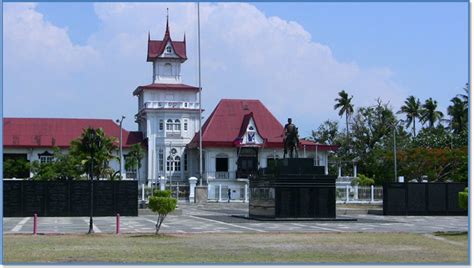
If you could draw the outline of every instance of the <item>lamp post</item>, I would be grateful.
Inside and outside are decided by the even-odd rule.
[[[397,181],[397,150],[396,139],[396,135],[397,129],[396,129],[400,120],[396,120],[393,124],[392,126],[393,128],[393,148],[394,166],[394,179],[396,183]]]
[[[94,163],[96,150],[98,149],[99,145],[99,140],[97,136],[96,130],[95,129],[90,133],[90,137],[91,139],[89,145],[90,146],[89,150],[90,154],[89,172],[90,180],[90,214],[89,229],[88,234],[90,234],[94,233],[93,226],[93,191]]]
[[[198,72],[199,94],[199,181],[199,185],[202,186],[203,180],[203,154],[202,149],[203,151],[202,144],[202,109],[201,104],[202,106],[201,95],[202,90],[201,77],[201,52],[200,25],[200,9],[199,0],[197,3],[198,31]]]
[[[122,180],[123,176],[123,152],[122,135],[122,126],[123,120],[126,118],[122,114],[121,119],[117,119],[116,122],[119,123],[120,127],[120,141],[119,139],[120,151],[119,161],[120,167],[120,177]]]

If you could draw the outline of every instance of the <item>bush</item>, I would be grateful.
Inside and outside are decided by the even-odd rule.
[[[370,186],[375,184],[375,180],[372,178],[370,178],[362,174],[359,174],[357,179],[352,180],[351,185],[354,186],[356,185],[361,186]]]
[[[458,199],[459,207],[464,208],[462,209],[467,209],[468,207],[468,188],[466,187],[463,192],[459,192],[458,195]]]
[[[160,190],[156,190],[153,195],[149,197],[149,208],[154,212],[158,214],[157,222],[155,226],[156,230],[155,234],[158,234],[160,228],[162,223],[166,217],[169,213],[175,210],[177,202],[177,200],[171,197],[171,191],[166,190],[162,191]]]

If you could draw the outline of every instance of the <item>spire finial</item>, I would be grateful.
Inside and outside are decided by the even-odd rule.
[[[150,31],[148,31],[148,41],[150,41]]]
[[[169,34],[169,10],[167,7],[167,11],[166,24],[166,33]]]

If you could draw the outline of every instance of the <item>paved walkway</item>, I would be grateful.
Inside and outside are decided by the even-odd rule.
[[[230,203],[200,205],[190,204],[180,204],[176,213],[168,216],[165,221],[160,232],[167,233],[254,233],[277,232],[397,232],[430,233],[439,231],[446,232],[452,231],[456,232],[468,230],[468,217],[464,216],[385,216],[361,214],[351,215],[340,215],[339,218],[356,218],[358,221],[286,221],[282,222],[250,220],[232,216],[237,215],[245,216],[248,212],[248,204]],[[86,233],[88,229],[89,217],[53,217],[43,218],[39,217],[38,222],[38,233]],[[154,232],[154,226],[156,222],[156,216],[147,210],[140,210],[139,217],[121,217],[121,233],[147,233]],[[12,234],[17,233],[32,233],[33,227],[33,217],[25,218],[3,218],[3,225],[4,233]],[[115,217],[94,217],[94,228],[96,233],[115,233]]]

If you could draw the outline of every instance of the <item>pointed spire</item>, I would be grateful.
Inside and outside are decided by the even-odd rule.
[[[148,31],[148,41],[150,41],[150,31]]]
[[[183,42],[186,43],[186,34],[184,32]]]
[[[166,30],[165,35],[169,35],[169,10],[167,7],[167,11],[166,24]]]

